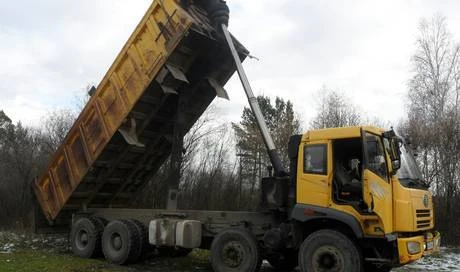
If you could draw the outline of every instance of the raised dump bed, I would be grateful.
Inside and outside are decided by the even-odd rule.
[[[222,88],[234,72],[235,68],[227,45],[211,25],[205,8],[191,4],[179,4],[186,1],[156,0],[151,6],[125,45],[74,124],[64,141],[54,155],[44,175],[32,183],[35,194],[47,220],[52,223],[63,210],[72,211],[83,208],[128,207],[133,198],[157,171],[171,152],[173,132],[177,111],[184,117],[180,120],[182,135],[189,130],[217,95],[225,97],[226,93]],[[242,59],[247,52],[242,45],[237,44]]]

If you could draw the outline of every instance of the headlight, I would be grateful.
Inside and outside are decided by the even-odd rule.
[[[407,249],[409,254],[413,255],[421,252],[420,242],[411,241],[409,242],[407,242]]]

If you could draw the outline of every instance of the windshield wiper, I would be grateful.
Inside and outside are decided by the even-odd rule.
[[[419,188],[428,189],[429,187],[429,183],[426,182],[421,179],[406,178],[402,178],[401,177],[400,182],[406,184],[404,185],[410,188]]]
[[[428,189],[430,184],[425,181],[421,179],[410,179],[409,183],[407,184],[410,186],[414,186],[421,187],[425,189]]]

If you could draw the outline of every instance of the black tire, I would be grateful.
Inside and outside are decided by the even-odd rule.
[[[228,228],[217,235],[213,240],[211,247],[211,262],[214,272],[236,272],[238,271],[253,272],[259,271],[262,261],[260,248],[257,240],[253,233],[247,229],[241,228]]]
[[[138,250],[137,255],[138,256],[133,256],[133,261],[135,260],[136,261],[140,260],[145,257],[145,253],[146,253],[149,247],[148,234],[148,230],[146,226],[144,224],[137,220],[131,219],[132,220],[127,220],[135,226],[138,233],[139,252]]]
[[[294,270],[294,268],[298,266],[298,252],[293,250],[286,250],[285,252],[272,254],[266,257],[266,259],[270,264],[272,267],[276,269],[276,271],[290,271]]]
[[[159,247],[158,250],[160,256],[169,257],[185,257],[193,250],[191,249],[175,247]]]
[[[73,253],[77,256],[84,258],[89,258],[101,256],[101,239],[104,227],[93,217],[88,218],[80,218],[72,225],[71,234],[71,246]]]
[[[320,230],[309,235],[302,244],[299,251],[299,267],[302,272],[337,271],[352,271],[361,272],[363,269],[362,258],[360,252],[354,243],[346,236],[338,231],[330,230]]]
[[[103,234],[102,239],[102,250],[105,257],[109,262],[119,265],[137,261],[136,259],[139,255],[140,247],[137,226],[136,228],[135,224],[126,220],[116,220],[110,222],[106,227]]]
[[[211,22],[219,33],[221,28],[220,28],[222,24],[224,24],[228,26],[229,21],[229,17],[230,11],[228,6],[225,2],[221,1],[215,1],[211,3],[211,4],[208,8],[208,14],[211,21]]]

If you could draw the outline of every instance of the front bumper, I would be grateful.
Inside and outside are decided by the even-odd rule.
[[[429,255],[434,252],[439,251],[441,238],[439,232],[428,232],[424,235],[406,238],[398,238],[397,240],[399,256],[399,261],[401,265],[409,263],[418,260],[424,256]]]

